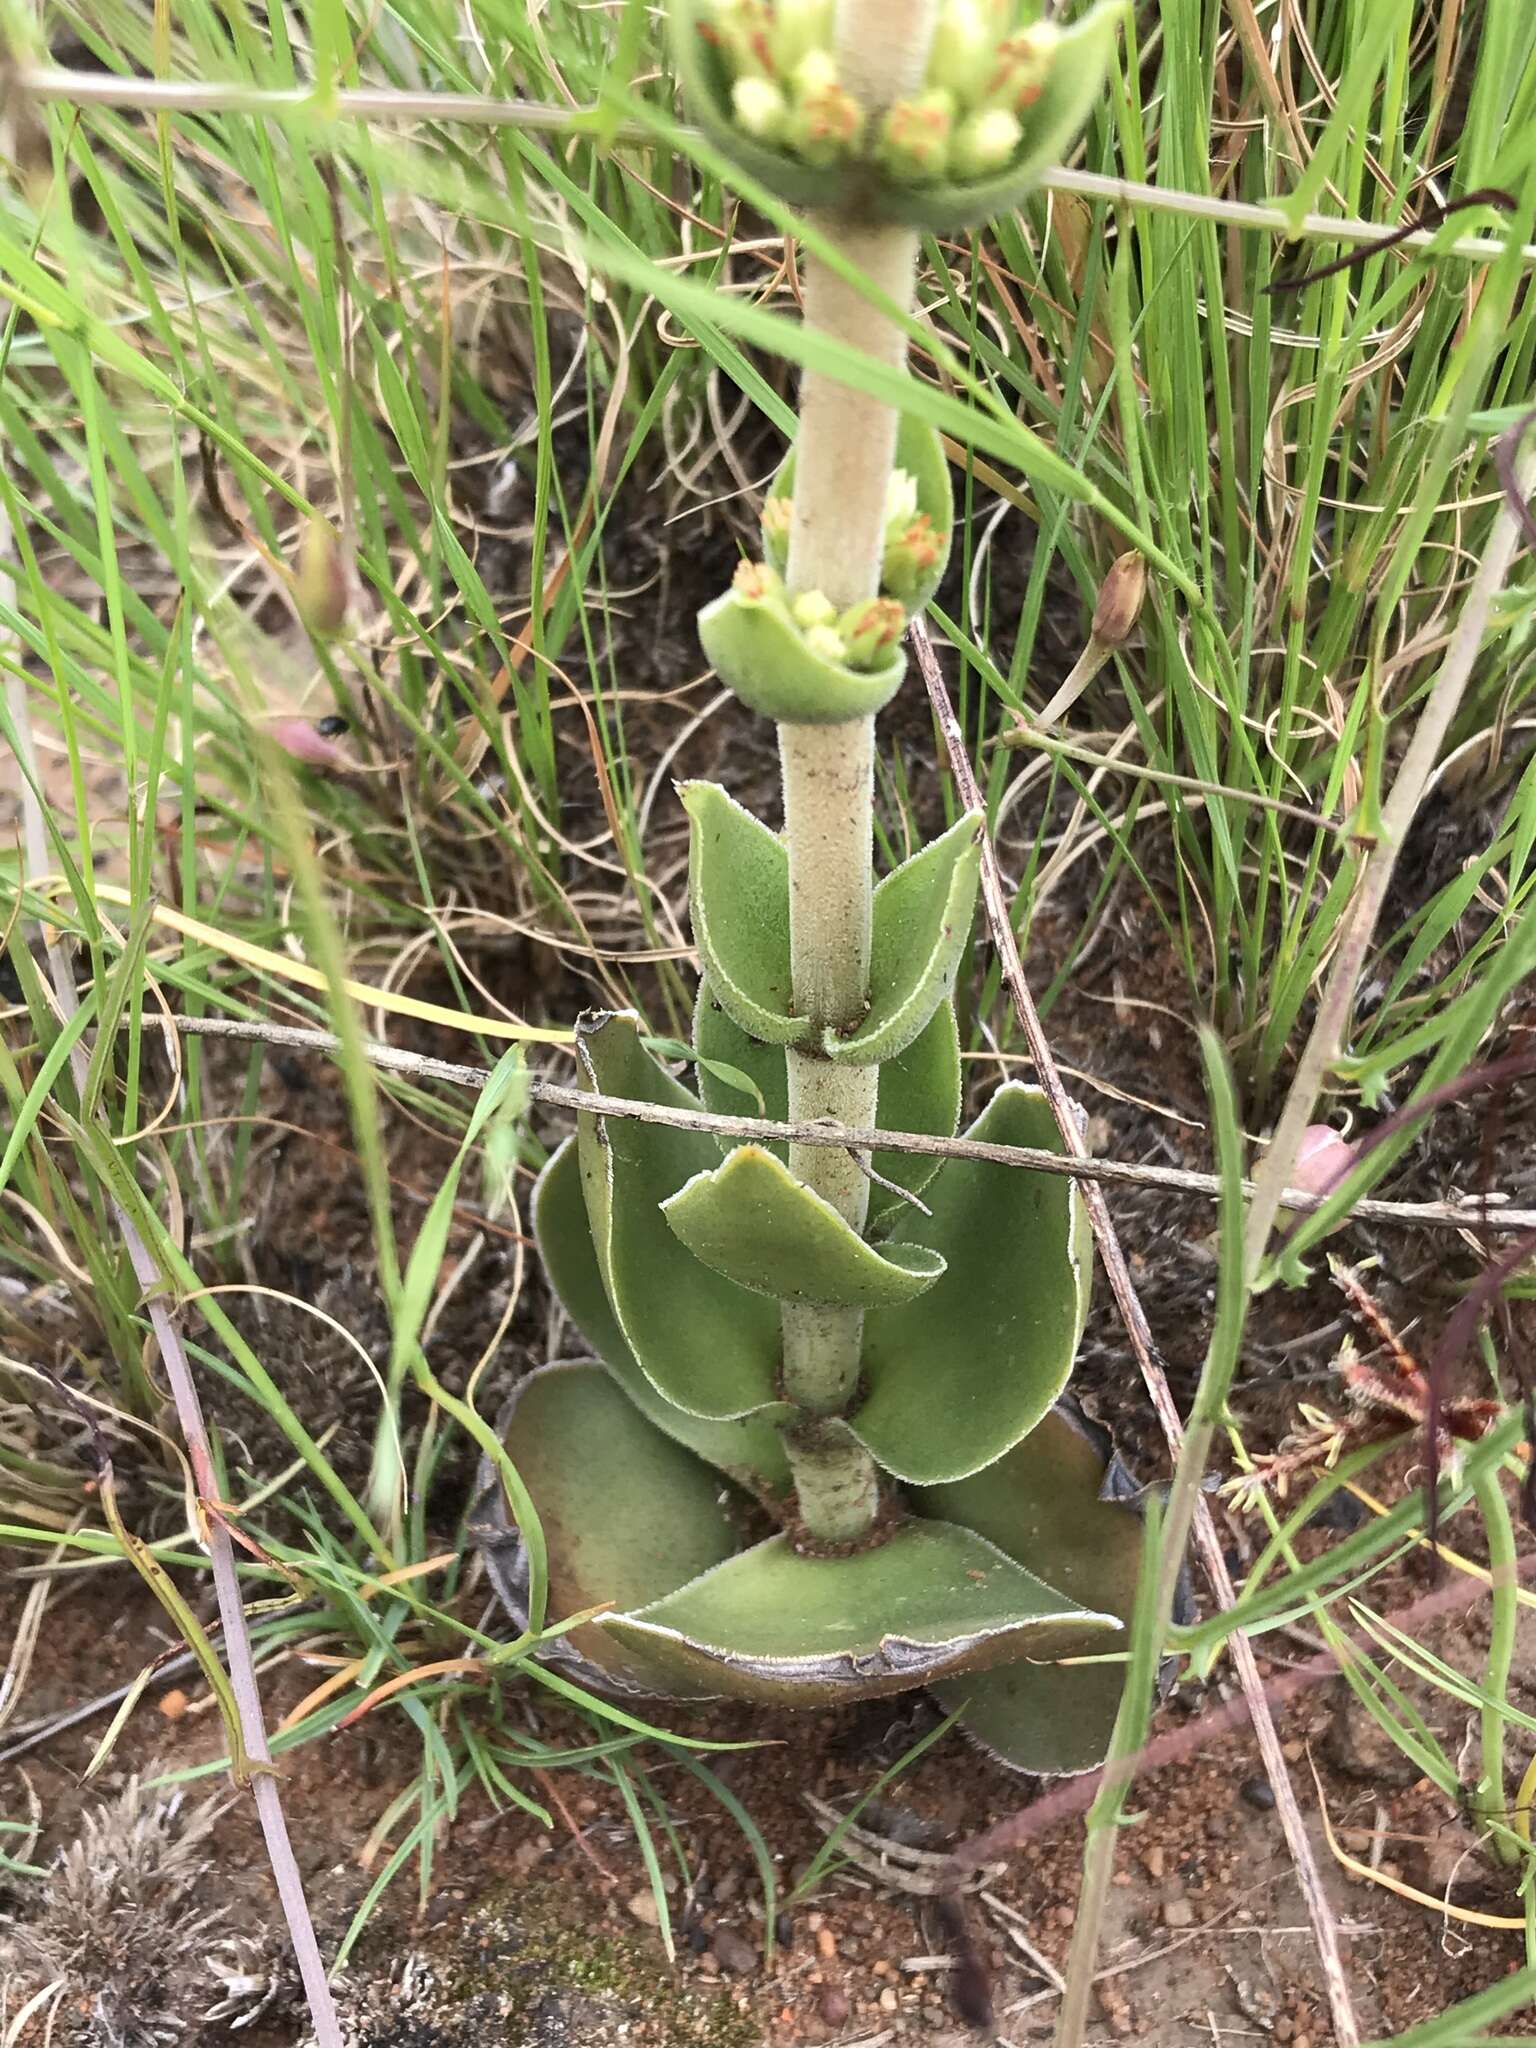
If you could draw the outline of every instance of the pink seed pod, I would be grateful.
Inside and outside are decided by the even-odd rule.
[[[1358,1160],[1359,1144],[1347,1140],[1326,1123],[1306,1127],[1290,1182],[1291,1187],[1322,1197],[1332,1194]],[[1284,1228],[1290,1228],[1308,1212],[1283,1205],[1280,1214]],[[1342,1227],[1347,1218],[1340,1218],[1327,1235]]]

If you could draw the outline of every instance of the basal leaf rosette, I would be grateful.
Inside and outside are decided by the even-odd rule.
[[[793,205],[942,232],[987,219],[1011,206],[1075,140],[1103,86],[1125,0],[1104,0],[1075,25],[1064,29],[1043,20],[1028,0],[942,0],[923,85],[871,120],[843,83],[834,49],[834,0],[672,0],[675,61],[694,118],[734,161]]]
[[[596,1362],[565,1361],[538,1369],[522,1380],[501,1422],[503,1440],[540,1517],[549,1563],[548,1624],[559,1629],[540,1652],[598,1689],[692,1700],[721,1695],[805,1708],[878,1697],[944,1682],[970,1688],[1028,1667],[1032,1716],[1050,1715],[1048,1687],[1058,1659],[1090,1647],[1113,1654],[1122,1637],[1122,1613],[1057,1586],[1014,1552],[1049,1550],[1040,1527],[1063,1509],[1078,1517],[1092,1497],[1069,1471],[1032,1516],[1010,1512],[1010,1489],[980,1499],[1005,1541],[951,1519],[930,1501],[883,1528],[879,1540],[842,1554],[823,1554],[798,1543],[792,1529],[765,1527],[761,1512],[709,1465],[644,1418],[612,1375]],[[527,1552],[490,1471],[473,1526],[495,1586],[520,1626],[528,1621]],[[1007,1752],[1011,1716],[986,1693],[993,1746]],[[1118,1594],[1118,1577],[1083,1568],[1082,1584]],[[1050,1739],[1065,1754],[1073,1731],[1061,1726]],[[1080,1707],[1081,1685],[1068,1684],[1067,1697]],[[1012,1744],[1036,1739],[1024,1728]]]
[[[498,1427],[542,1528],[550,1594],[540,1657],[596,1689],[688,1701],[721,1695],[805,1708],[929,1687],[997,1757],[1033,1772],[1075,1771],[1098,1761],[1114,1719],[1141,1532],[1107,1449],[1058,1404],[1085,1316],[1088,1247],[1081,1198],[1072,1180],[985,1161],[952,1160],[926,1177],[921,1207],[898,1196],[875,1230],[862,1234],[793,1177],[776,1150],[751,1142],[728,1148],[674,1117],[696,1101],[648,1051],[633,1013],[592,1014],[579,1020],[577,1068],[590,1095],[651,1105],[663,1120],[580,1111],[577,1134],[554,1153],[537,1186],[532,1217],[545,1271],[595,1356],[542,1367],[519,1382]],[[864,1384],[848,1416],[817,1425],[859,1439],[885,1473],[886,1512],[866,1543],[829,1548],[810,1541],[798,1521],[782,1431],[795,1415],[778,1396],[775,1297],[865,1309]],[[953,1130],[960,1090],[952,1006],[942,977],[936,1008],[882,1069],[897,1126]],[[687,789],[701,855],[724,862],[722,878],[695,875],[707,905],[725,910],[724,878],[773,908],[776,840],[708,784]],[[926,960],[970,851],[975,821],[965,820],[881,885],[920,961],[892,984],[929,985]],[[528,1623],[529,1550],[489,1459],[473,1524],[492,1581],[520,1626]],[[1006,1083],[966,1135],[1003,1146],[1059,1147],[1053,1116],[1040,1091]],[[761,1076],[768,1106],[780,1108],[784,1046],[755,1040],[705,995],[700,1012],[725,1028],[722,1064]],[[777,942],[758,931],[761,960],[729,948],[715,966],[756,1009],[775,995]],[[904,998],[871,1012],[883,1040],[914,1005]]]

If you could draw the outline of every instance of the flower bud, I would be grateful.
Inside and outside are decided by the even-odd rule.
[[[777,571],[764,563],[757,563],[744,559],[738,563],[732,577],[732,587],[739,601],[749,604],[761,604],[770,602],[782,596],[783,588],[782,580]]]
[[[841,636],[833,625],[818,623],[811,626],[804,634],[806,647],[820,659],[840,666],[845,664],[848,658],[848,650]]]
[[[864,116],[861,108],[838,80],[835,61],[828,50],[811,50],[798,64],[792,76],[792,103],[783,138],[803,160],[815,166],[830,166],[854,152],[863,134]]]
[[[1125,645],[1139,617],[1146,589],[1146,565],[1143,557],[1135,551],[1127,551],[1112,563],[1101,586],[1091,625],[1092,636],[1102,647],[1113,650]]]
[[[988,0],[946,0],[938,15],[926,72],[926,85],[949,91],[960,105],[967,105],[984,89],[997,63],[998,8]]]
[[[837,618],[836,609],[827,596],[819,590],[811,590],[796,595],[791,602],[791,610],[797,624],[807,630],[814,627],[831,625]]]
[[[786,566],[793,515],[792,499],[786,496],[771,496],[765,501],[761,523],[765,551],[772,564],[781,571]]]
[[[330,720],[315,722],[303,717],[282,714],[266,719],[262,727],[268,739],[293,759],[313,767],[342,771],[353,769],[357,765],[323,728]]]
[[[997,62],[978,103],[979,107],[1002,107],[1017,114],[1037,102],[1055,59],[1061,32],[1051,23],[1041,22],[1003,38],[998,47]]]
[[[955,122],[955,103],[951,93],[937,88],[914,98],[896,101],[882,118],[876,150],[877,159],[892,177],[907,183],[920,183],[942,177],[949,165],[951,139]]]
[[[768,79],[759,77],[742,77],[735,81],[731,90],[732,107],[738,124],[745,133],[760,141],[773,142],[782,135],[788,118],[788,104],[778,86]]]
[[[351,598],[351,575],[341,539],[329,522],[317,515],[311,519],[301,540],[293,585],[294,601],[304,627],[317,638],[329,639],[341,632],[346,623]]]
[[[898,531],[918,513],[917,482],[912,473],[898,466],[892,470],[887,486],[885,508],[888,536],[894,526]]]
[[[710,19],[701,23],[701,30],[721,51],[727,69],[735,79],[772,77],[774,70],[770,41],[772,14],[764,0],[712,0]]]
[[[844,658],[849,666],[864,669],[875,667],[898,641],[906,626],[906,614],[902,605],[895,599],[880,597],[852,606],[838,620],[838,631],[848,650]]]
[[[964,179],[977,179],[990,176],[1004,168],[1017,154],[1023,138],[1023,130],[1017,116],[1005,108],[991,107],[970,116],[957,128],[951,151],[951,166],[955,175]]]
[[[777,0],[773,15],[771,48],[773,61],[782,75],[791,74],[810,51],[830,49],[833,38],[833,0]]]
[[[1303,1134],[1290,1184],[1299,1190],[1321,1197],[1331,1194],[1355,1165],[1359,1148],[1327,1124],[1308,1126]],[[1283,1205],[1278,1215],[1282,1230],[1289,1230],[1308,1213]],[[1342,1218],[1332,1228],[1341,1229],[1347,1219]]]
[[[882,590],[910,603],[923,579],[941,558],[945,537],[936,531],[928,514],[921,513],[893,532],[888,528],[882,562]]]

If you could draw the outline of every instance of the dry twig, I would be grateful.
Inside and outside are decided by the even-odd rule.
[[[596,1094],[535,1075],[528,1081],[531,1098],[551,1106],[705,1131],[739,1140],[778,1140],[864,1152],[872,1148],[1014,1166],[1103,1185],[1149,1186],[1214,1200],[1221,1187],[1215,1175],[1179,1169],[919,1133],[861,1130],[824,1122],[793,1122],[676,1109],[655,1103]],[[1459,1204],[1361,1199],[1351,1212],[1363,1219],[1409,1228],[1475,1229],[1509,1236],[1536,1228],[1536,1211],[1505,1205],[1498,1194],[1482,1194]],[[341,1042],[329,1032],[256,1020],[170,1016],[145,1013],[140,1022],[151,1030],[168,1025],[187,1036],[223,1037],[333,1056]],[[485,1086],[491,1070],[476,1065],[445,1061],[379,1043],[364,1042],[363,1055],[378,1069],[475,1089]],[[1325,1198],[1303,1189],[1286,1189],[1285,1206],[1304,1212],[1320,1208]]]
[[[1343,1965],[1336,1924],[1288,1772],[1251,1645],[1244,1633],[1233,1633],[1232,1654],[1312,1926],[1339,2046],[1349,2048],[1360,2039]],[[982,835],[982,895],[1005,980],[1067,1150],[1082,1159],[1087,1149],[1028,987],[1012,926],[1006,893],[990,835]],[[1144,1380],[1172,1455],[1177,1458],[1184,1430],[1100,1186],[1089,1178],[1082,1189],[1101,1259]],[[909,635],[944,741],[959,794],[966,807],[983,808],[968,753],[924,620],[917,619]],[[1208,1502],[1201,1495],[1195,1506],[1194,1535],[1213,1593],[1222,1608],[1233,1606],[1235,1591]]]

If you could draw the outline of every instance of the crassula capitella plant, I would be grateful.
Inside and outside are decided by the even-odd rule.
[[[1101,1757],[1113,1720],[1141,1537],[1103,1449],[1060,1402],[1086,1317],[1090,1244],[1073,1182],[1008,1166],[807,1144],[726,1143],[696,1127],[585,1113],[540,1178],[534,1224],[549,1278],[595,1358],[547,1365],[519,1385],[503,1439],[544,1531],[551,1620],[582,1617],[548,1648],[598,1685],[648,1694],[821,1705],[929,1686],[991,1749],[1031,1771],[1079,1770]],[[806,373],[797,441],[765,500],[761,551],[699,618],[703,649],[725,684],[780,730],[785,825],[773,831],[713,783],[680,789],[691,826],[690,909],[702,974],[696,1010],[696,1096],[650,1053],[633,1013],[587,1014],[577,1033],[585,1089],[683,1111],[743,1112],[745,1076],[774,1120],[954,1136],[962,1100],[953,984],[975,911],[981,818],[971,813],[873,882],[874,718],[904,679],[903,628],[938,586],[953,529],[948,460],[930,428],[827,375]],[[793,202],[816,206],[821,233],[897,308],[911,304],[919,227],[951,228],[1010,202],[1074,132],[1103,81],[1114,25],[1104,10],[1066,32],[1022,18],[1009,0],[676,0],[673,45],[694,114],[742,165]],[[828,335],[901,368],[906,336],[837,266],[806,263],[805,314]],[[968,1136],[1052,1148],[1060,1139],[1041,1093],[1011,1082],[992,1095]],[[487,1546],[495,1579],[514,1608],[528,1604],[529,1553],[509,1526]]]

